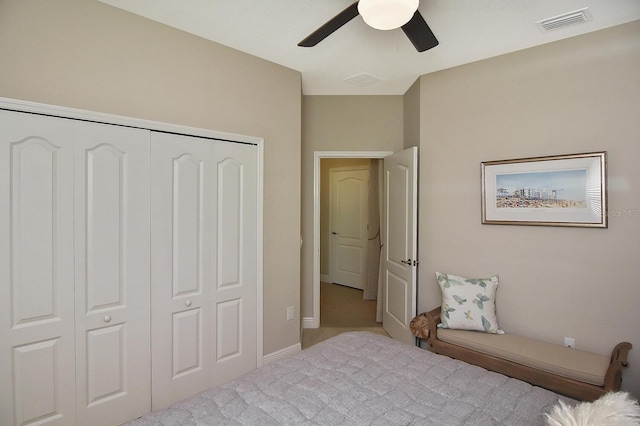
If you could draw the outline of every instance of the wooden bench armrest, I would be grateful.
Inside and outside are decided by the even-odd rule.
[[[632,344],[628,342],[621,342],[616,345],[612,351],[611,360],[612,363],[619,360],[627,363],[627,358],[628,354],[632,347]]]
[[[627,360],[628,353],[632,347],[631,343],[627,342],[621,342],[614,347],[611,356],[611,362],[606,372],[605,379],[604,388],[609,391],[616,391],[620,389],[622,380],[622,370],[630,365]]]
[[[441,322],[440,317],[441,307],[438,307],[426,313],[428,319],[429,337],[427,340],[432,339],[437,339],[437,324]]]

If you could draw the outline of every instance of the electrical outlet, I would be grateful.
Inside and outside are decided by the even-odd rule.
[[[286,312],[287,316],[287,320],[293,320],[294,318],[294,306],[290,306],[288,307]]]
[[[571,348],[575,348],[575,339],[573,338],[565,337],[564,340],[564,346],[567,347]]]

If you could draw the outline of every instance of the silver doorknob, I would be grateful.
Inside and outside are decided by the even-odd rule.
[[[106,323],[110,322],[112,318],[110,317],[112,316],[106,315],[104,318],[104,322],[106,322]]]
[[[192,303],[191,300],[187,300],[185,303],[186,306],[189,307],[193,304]]]

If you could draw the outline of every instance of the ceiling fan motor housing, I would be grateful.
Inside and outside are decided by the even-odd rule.
[[[363,17],[366,23],[374,28],[386,30],[397,28],[401,28],[418,52],[423,52],[437,46],[439,42],[418,10],[419,0],[361,0],[354,2],[301,41],[297,46],[311,47],[316,45],[344,25],[359,15]],[[376,12],[379,19],[376,22]]]
[[[360,0],[358,3],[358,12],[366,23],[373,28],[381,30],[391,30],[401,27],[408,22],[412,18],[419,6],[419,0]]]

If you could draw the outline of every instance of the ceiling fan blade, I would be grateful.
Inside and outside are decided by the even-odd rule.
[[[305,47],[310,47],[314,46],[351,20],[359,15],[358,8],[358,1],[356,1],[331,19],[299,43],[298,46]]]
[[[414,15],[409,22],[402,26],[402,29],[419,53],[437,46],[439,43],[419,11],[416,11]]]

